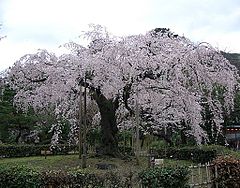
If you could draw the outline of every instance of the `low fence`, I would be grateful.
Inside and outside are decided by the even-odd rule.
[[[198,187],[203,187],[210,188],[214,186],[215,184],[215,188],[218,188],[218,182],[216,182],[213,180],[218,178],[218,173],[217,166],[212,165],[214,164],[207,163],[203,165],[202,164],[194,165],[196,166],[192,165],[189,167],[190,173],[189,184],[191,188]],[[213,170],[214,168],[214,172]]]
[[[212,188],[213,186],[216,188],[218,188],[218,182],[214,181],[215,180],[218,178],[218,171],[217,166],[214,165],[210,163],[207,163],[203,164],[193,165],[189,166],[190,173],[188,174],[190,175],[189,180],[189,186],[192,188]],[[140,151],[140,156],[148,157],[149,163],[149,167],[157,167],[155,166],[163,167],[164,165],[164,159],[157,159],[156,156],[153,155],[148,153],[148,151]]]

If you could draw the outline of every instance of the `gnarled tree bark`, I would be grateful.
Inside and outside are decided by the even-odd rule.
[[[118,143],[117,136],[118,130],[116,120],[116,111],[118,107],[119,103],[118,97],[114,99],[108,99],[99,91],[101,90],[95,90],[94,94],[92,95],[97,104],[100,111],[101,117],[100,125],[101,127],[101,136],[102,136],[101,140],[101,144],[98,151],[97,155],[108,155],[116,157],[120,155],[118,148]]]

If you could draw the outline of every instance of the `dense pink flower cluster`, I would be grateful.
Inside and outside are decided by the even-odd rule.
[[[136,98],[145,117],[151,117],[149,121],[143,118],[142,126],[151,126],[151,129],[160,129],[169,124],[180,130],[186,124],[190,129],[186,134],[194,135],[199,144],[203,137],[207,139],[207,135],[200,126],[203,122],[202,114],[203,110],[203,104],[208,104],[214,116],[214,120],[220,132],[221,127],[220,123],[223,119],[223,110],[228,113],[233,108],[235,91],[238,84],[238,77],[236,68],[229,63],[218,51],[207,44],[194,44],[186,38],[172,34],[169,30],[161,29],[156,29],[143,35],[120,37],[110,36],[103,27],[93,25],[91,30],[85,33],[84,37],[90,42],[87,48],[73,42],[63,45],[71,51],[59,57],[42,49],[35,54],[27,54],[17,61],[9,72],[9,82],[12,88],[16,90],[15,103],[19,108],[26,110],[31,106],[39,112],[53,111],[57,118],[63,117],[71,121],[72,127],[76,129],[76,125],[79,108],[79,90],[86,75],[88,87],[99,89],[104,96],[109,99],[120,98],[120,105],[118,111],[119,116],[129,113],[130,108],[134,113]],[[119,122],[120,126],[128,126],[132,124],[131,119]],[[59,134],[61,130],[57,124],[52,127]],[[59,137],[54,136],[54,141]]]

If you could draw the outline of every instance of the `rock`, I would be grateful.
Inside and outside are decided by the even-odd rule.
[[[99,163],[97,164],[96,165],[97,169],[106,170],[114,169],[118,167],[117,166],[113,164],[105,163]]]

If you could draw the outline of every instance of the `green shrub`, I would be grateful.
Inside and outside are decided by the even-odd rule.
[[[125,188],[125,182],[122,177],[121,177],[116,173],[111,171],[101,174],[96,174],[92,173],[82,172],[82,170],[78,170],[69,173],[69,186],[72,187],[88,187],[101,188],[105,187],[112,188],[116,187],[119,188]]]
[[[94,128],[92,129],[90,129],[87,133],[87,138],[86,136],[87,142],[88,144],[93,147],[99,145],[100,145],[101,141],[101,133],[100,129]]]
[[[132,131],[126,130],[121,130],[123,131],[119,131],[117,134],[118,142],[124,145],[127,145],[127,142],[131,140],[132,138]]]
[[[132,148],[131,147],[123,146],[119,146],[118,148],[120,153],[125,154],[130,156],[134,156],[135,155]]]
[[[102,177],[104,180],[104,187],[113,188],[117,187],[118,188],[125,188],[126,186],[125,182],[122,177],[118,176],[120,175],[111,171],[106,173],[105,173],[103,177]]]
[[[217,151],[215,149],[209,148],[191,147],[178,148],[168,147],[170,148],[160,149],[154,149],[151,151],[152,155],[153,155],[159,158],[168,158],[180,160],[190,160],[196,163],[202,163],[202,164],[213,160],[217,155]]]
[[[0,159],[2,156],[2,158],[21,157],[33,156],[37,156],[41,155],[41,150],[49,150],[50,146],[51,145],[0,145]],[[68,154],[69,150],[70,151],[76,150],[77,146],[73,145],[58,145],[58,147],[57,147],[52,150],[53,154]]]
[[[6,187],[7,188],[20,188],[18,187],[25,188],[33,188],[40,187],[41,183],[40,173],[34,169],[23,166],[14,166],[0,165],[0,187],[2,188]]]
[[[188,176],[189,172],[187,168],[183,167],[172,168],[170,167],[166,167],[162,168],[150,168],[143,171],[139,173],[139,177],[141,181],[142,186],[148,188],[183,188],[188,187]]]
[[[100,174],[96,174],[91,172],[85,172],[80,169],[75,170],[67,172],[62,170],[40,171],[35,170],[35,169],[17,165],[15,166],[0,165],[0,188],[40,188],[44,187],[61,188],[65,187],[74,188],[85,188],[83,187],[101,188],[106,187],[111,188],[115,187],[122,188],[126,187],[126,180],[117,174],[117,172],[112,172],[112,171]]]
[[[195,148],[180,148],[176,154],[178,159],[187,160],[191,159],[192,161],[197,163],[201,163],[203,164],[213,160],[217,155],[217,154],[216,150],[203,149],[194,147]]]
[[[159,141],[154,141],[150,144],[150,148],[155,150],[160,149],[164,149],[169,146],[167,144],[165,141],[161,140]]]
[[[52,170],[50,171],[46,171],[41,173],[41,187],[51,187],[55,188],[60,187],[64,187],[68,185],[69,185],[70,181],[69,177],[67,173],[67,172],[60,170]]]
[[[45,149],[48,146],[43,145],[39,146],[31,145],[0,145],[0,157],[23,157],[30,156],[39,155],[41,154],[41,150]]]
[[[103,187],[104,181],[104,179],[97,175],[93,173],[83,172],[83,171],[79,169],[68,173],[69,179],[69,186],[72,187],[77,187],[75,188],[82,187]]]
[[[203,145],[202,148],[204,150],[213,150],[217,152],[217,155],[235,155],[238,153],[234,151],[225,146],[219,145]]]

